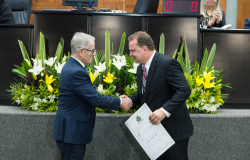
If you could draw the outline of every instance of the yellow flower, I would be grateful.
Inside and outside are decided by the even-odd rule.
[[[98,73],[94,73],[94,76],[92,72],[89,72],[89,74],[92,84],[94,82],[98,75]]]
[[[109,71],[107,75],[107,76],[102,75],[104,76],[102,77],[106,79],[103,79],[103,81],[105,81],[107,83],[111,84],[115,78],[116,79],[118,78],[114,77],[114,76],[112,73],[111,75]],[[107,78],[105,78],[105,77],[106,77]]]
[[[47,86],[48,89],[52,94],[53,90],[53,86],[52,88],[51,83],[55,80],[57,79],[53,79],[53,75],[52,74],[49,78],[48,76],[46,73],[45,82],[42,80],[39,81],[43,81]]]
[[[214,87],[215,82],[210,83],[210,80],[206,80],[204,84],[204,88],[206,89],[209,88]]]
[[[209,81],[214,79],[215,78],[211,76],[211,72],[208,73],[204,71],[203,76],[207,82],[208,81]]]
[[[208,89],[205,93],[205,97],[206,95],[208,98],[209,94],[209,90]]]
[[[202,77],[203,78],[199,78],[199,76],[197,76],[196,81],[197,86],[201,86],[199,85],[203,84],[203,82],[204,78]]]

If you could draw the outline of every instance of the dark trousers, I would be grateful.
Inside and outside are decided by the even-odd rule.
[[[86,148],[86,144],[73,144],[65,143],[61,141],[56,140],[57,145],[60,150],[61,154],[62,160],[83,160],[84,158]]]
[[[185,139],[181,141],[177,142],[165,152],[156,160],[188,160],[188,154],[187,152],[188,148],[188,144],[189,138],[188,138],[186,139]]]

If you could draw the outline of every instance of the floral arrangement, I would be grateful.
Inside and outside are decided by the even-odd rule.
[[[22,79],[10,85],[9,91],[13,101],[23,108],[27,108],[27,110],[42,112],[55,112],[58,108],[59,98],[58,100],[59,92],[59,79],[62,68],[66,62],[70,57],[70,52],[67,56],[63,54],[64,41],[61,37],[55,56],[46,58],[44,36],[41,32],[40,35],[39,54],[31,62],[27,52],[22,42],[18,41],[22,52],[23,58],[22,66],[15,65],[16,69],[11,70]],[[123,94],[130,96],[134,94],[137,91],[136,74],[138,64],[134,63],[134,60],[128,56],[128,54],[123,55],[126,36],[125,32],[122,36],[119,53],[115,55],[111,54],[109,33],[106,30],[105,37],[105,56],[102,56],[102,53],[97,51],[91,64],[87,66],[92,83],[99,93],[110,96],[117,97]],[[120,110],[115,112],[106,109],[96,108],[97,113],[111,112],[112,113],[121,113],[134,112],[136,111],[131,109],[128,111]]]
[[[216,48],[216,44],[214,44],[208,58],[208,50],[206,49],[201,65],[196,61],[194,67],[190,63],[190,61],[186,42],[184,34],[184,41],[183,41],[179,52],[175,51],[173,58],[177,59],[181,65],[184,73],[184,75],[187,80],[191,90],[191,94],[186,101],[187,106],[190,113],[206,113],[215,114],[219,106],[223,105],[225,100],[228,98],[228,94],[221,94],[221,90],[223,86],[231,88],[230,83],[226,84],[222,84],[221,82],[226,71],[218,71],[213,68],[215,67],[211,65],[215,54]],[[184,43],[185,45],[185,50],[184,49]]]
[[[23,108],[27,108],[27,110],[31,110],[41,112],[52,112],[57,111],[59,102],[58,98],[59,94],[59,79],[62,68],[70,56],[70,53],[68,56],[64,55],[63,57],[63,51],[64,41],[62,37],[56,52],[55,57],[46,58],[44,35],[40,32],[40,42],[39,47],[40,49],[38,54],[34,60],[32,57],[30,61],[30,59],[24,45],[23,45],[22,41],[18,40],[21,51],[24,59],[21,66],[15,65],[16,69],[13,69],[12,72],[18,75],[22,79],[14,83],[12,83],[9,90],[12,100]]]
[[[39,54],[31,62],[27,52],[23,44],[20,40],[18,41],[21,49],[22,54],[24,59],[21,66],[15,65],[16,69],[11,70],[22,79],[10,85],[9,91],[13,101],[23,108],[27,108],[27,110],[42,112],[57,112],[59,100],[59,79],[62,68],[66,62],[70,57],[70,52],[67,56],[63,54],[64,40],[61,38],[56,51],[55,57],[46,57],[44,36],[41,32],[40,35]],[[187,106],[190,113],[209,113],[214,114],[219,106],[223,105],[228,96],[228,95],[220,93],[223,86],[231,88],[228,84],[222,84],[221,82],[225,72],[216,70],[212,67],[212,63],[215,53],[216,45],[214,44],[208,58],[208,50],[206,49],[201,65],[196,61],[194,66],[191,66],[186,41],[184,35],[184,42],[183,40],[179,51],[176,50],[173,56],[180,63],[191,90],[191,95],[186,101]],[[124,54],[124,49],[126,34],[122,34],[119,51],[116,55],[110,49],[110,39],[109,32],[106,31],[105,36],[105,55],[97,51],[91,64],[86,66],[88,69],[91,81],[98,92],[105,95],[116,97],[123,95],[132,96],[137,91],[136,72],[139,64],[134,63],[134,60],[128,54]],[[125,111],[120,109],[117,111],[111,111],[106,109],[96,108],[96,113],[134,113],[137,109]],[[160,53],[164,55],[165,41],[164,33],[160,36],[159,51]]]
[[[106,31],[105,36],[105,54],[103,57],[101,52],[97,52],[92,62],[88,67],[91,80],[94,86],[99,93],[110,96],[117,97],[123,95],[132,96],[137,90],[136,76],[137,68],[139,64],[134,63],[134,59],[127,54],[123,54],[126,36],[124,32],[121,39],[121,41],[119,50],[120,51],[116,54],[111,53],[110,46],[110,38],[109,33],[110,32]],[[129,111],[125,111],[121,109],[118,111],[112,111],[105,109],[97,108],[97,113],[107,113],[111,112],[118,113],[132,113],[136,111],[131,109]]]

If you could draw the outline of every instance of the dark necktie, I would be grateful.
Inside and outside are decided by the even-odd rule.
[[[146,83],[147,75],[146,68],[147,67],[143,66],[143,96],[145,93],[146,87]]]

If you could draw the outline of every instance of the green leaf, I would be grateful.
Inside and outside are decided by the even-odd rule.
[[[206,48],[204,55],[200,69],[200,74],[204,74],[203,73],[205,69],[207,59],[208,55],[208,51]]]
[[[125,42],[126,38],[126,34],[125,31],[122,35],[119,49],[119,55],[122,56],[124,51]]]
[[[212,64],[216,49],[216,44],[214,44],[211,51],[209,56],[208,59],[206,67],[207,68],[207,72],[209,72],[211,68]]]
[[[25,75],[26,73],[27,71],[28,73],[29,67],[29,66],[27,62],[27,61],[24,60],[22,63],[23,68]]]
[[[164,53],[165,47],[165,37],[163,32],[160,37],[159,49],[159,53],[163,54],[164,56],[165,51]]]
[[[180,52],[179,54],[178,52],[178,56],[177,60],[180,64],[184,73],[185,70],[185,66],[183,57]]]
[[[45,66],[44,61],[46,58],[45,43],[44,34],[43,36],[42,32],[40,32],[40,36],[39,49],[40,53],[39,51],[40,56],[39,56],[41,60],[42,66],[43,68]]]
[[[110,54],[110,36],[108,31],[106,31],[105,34],[105,56],[106,68],[108,69],[109,68]]]
[[[180,52],[182,56],[183,54],[184,42],[184,41],[183,39],[181,47],[179,52]],[[185,40],[185,36],[184,34],[184,38]]]
[[[60,63],[61,62],[63,55],[64,44],[64,40],[61,36],[60,42],[61,46],[61,51],[59,59]]]
[[[24,60],[27,59],[31,64],[30,59],[27,52],[25,47],[22,41],[18,40],[19,45],[23,56]]]
[[[191,73],[190,62],[188,51],[187,46],[185,35],[184,33],[185,48],[185,55],[186,53],[185,58],[185,65],[186,73],[190,74]]]
[[[62,50],[62,48],[61,43],[59,43],[56,51],[55,57],[57,57],[57,59],[60,63],[60,58]]]
[[[174,53],[173,58],[175,58],[177,53],[177,48]]]
[[[217,81],[222,80],[224,76],[225,72],[226,71],[221,71],[219,75],[216,80]]]
[[[30,70],[32,68],[32,64],[31,64],[29,60],[28,62],[28,59],[23,60],[26,61],[27,64]]]
[[[220,86],[226,86],[230,88],[233,88],[229,86],[231,83],[226,83],[228,84],[223,84]]]
[[[28,77],[26,75],[17,69],[12,69],[12,72],[18,75],[18,76],[21,75],[25,77]]]
[[[195,78],[199,72],[199,63],[197,61],[195,63],[194,70],[195,76],[194,74]]]
[[[16,65],[14,65],[21,73],[26,74],[25,71],[26,70],[22,67],[24,66],[20,67]]]

